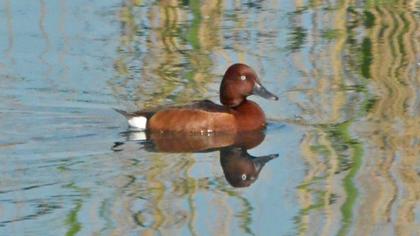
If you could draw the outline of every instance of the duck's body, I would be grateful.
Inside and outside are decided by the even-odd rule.
[[[226,72],[223,78],[220,90],[220,98],[223,105],[219,105],[207,100],[195,102],[189,105],[182,106],[168,107],[160,109],[130,113],[118,110],[117,111],[127,117],[130,126],[137,129],[162,132],[182,132],[197,133],[228,132],[233,133],[245,131],[259,130],[265,127],[265,116],[263,111],[255,102],[247,100],[246,97],[254,93],[277,101],[277,97],[268,92],[259,82],[255,73],[252,69],[243,64],[233,64]]]
[[[125,115],[131,127],[146,130],[172,132],[182,132],[186,131],[194,133],[228,132],[249,131],[256,130],[264,128],[265,124],[265,116],[261,108],[255,102],[247,100],[237,107],[231,108],[216,104],[208,100],[204,100],[193,103],[189,105],[174,107],[170,107],[156,111],[144,111],[132,113],[128,113],[118,110],[117,111]]]

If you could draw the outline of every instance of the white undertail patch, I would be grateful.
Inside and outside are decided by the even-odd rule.
[[[146,130],[147,120],[147,118],[143,116],[138,116],[136,117],[132,117],[128,119],[128,123],[130,127],[135,128],[141,130]]]

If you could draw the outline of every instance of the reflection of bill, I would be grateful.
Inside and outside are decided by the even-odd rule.
[[[140,141],[146,151],[153,152],[180,153],[205,152],[220,151],[220,161],[226,180],[234,187],[246,187],[255,182],[264,165],[269,161],[278,156],[278,154],[274,154],[256,157],[248,154],[247,150],[255,147],[262,143],[265,137],[264,131],[256,131],[254,132],[247,132],[232,134],[227,133],[200,135],[187,135],[179,133],[164,133],[142,132],[127,132],[122,134],[130,141]],[[113,151],[120,151],[124,143],[120,141],[113,146]]]

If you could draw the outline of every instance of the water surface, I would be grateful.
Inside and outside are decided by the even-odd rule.
[[[2,0],[0,7],[0,235],[322,235],[420,235],[420,145],[419,6],[417,1],[150,1],[129,0],[117,1],[21,1]],[[270,122],[259,143],[243,152],[232,149],[179,152],[151,150],[146,141],[137,141],[127,133],[126,121],[111,108],[118,108],[132,111],[159,105],[184,104],[197,99],[218,100],[219,83],[226,68],[234,62],[246,62],[257,71],[266,87],[281,97],[275,102],[253,97],[264,109]],[[230,180],[226,167],[236,158],[247,160],[273,154],[278,155],[266,163],[249,186],[240,188]],[[199,137],[190,142],[203,144],[226,143],[232,138]]]

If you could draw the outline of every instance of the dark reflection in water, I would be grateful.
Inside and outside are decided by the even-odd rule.
[[[420,235],[420,171],[419,163],[420,143],[419,9],[417,0],[367,1],[291,1],[287,0],[241,1],[224,0],[216,1],[142,1],[138,0],[54,1],[25,1],[3,0],[0,4],[0,150],[0,235],[128,235],[132,234],[159,235]],[[227,66],[237,61],[252,65],[266,85],[282,96],[276,104],[258,100],[268,118],[286,125],[274,131],[269,127],[264,141],[252,148],[237,144],[234,137],[185,139],[184,146],[171,143],[167,137],[154,136],[156,143],[127,141],[112,151],[109,144],[122,140],[118,133],[124,130],[126,121],[112,111],[113,106],[133,110],[169,104],[184,104],[197,99],[217,100],[220,79]],[[248,167],[258,180],[246,188],[232,188],[227,180],[232,172],[238,186],[242,184],[242,173]],[[278,153],[280,157],[268,162],[261,172],[265,154]]]
[[[121,134],[129,141],[136,141],[141,140],[139,145],[145,150],[151,152],[174,153],[214,152],[219,151],[220,159],[220,163],[227,181],[234,187],[247,187],[257,180],[259,174],[266,163],[279,156],[277,154],[273,154],[261,156],[252,156],[246,150],[254,148],[263,142],[265,135],[265,131],[246,132],[234,134],[224,133],[216,134],[200,135],[176,133],[159,133],[149,132],[129,131]],[[115,151],[123,151],[124,142],[116,142],[112,148]]]
[[[220,160],[223,171],[227,181],[234,187],[247,187],[251,185],[257,179],[260,172],[266,163],[274,158],[278,157],[278,154],[274,154],[262,156],[253,156],[249,154],[245,148],[241,147],[231,147],[220,150]]]

